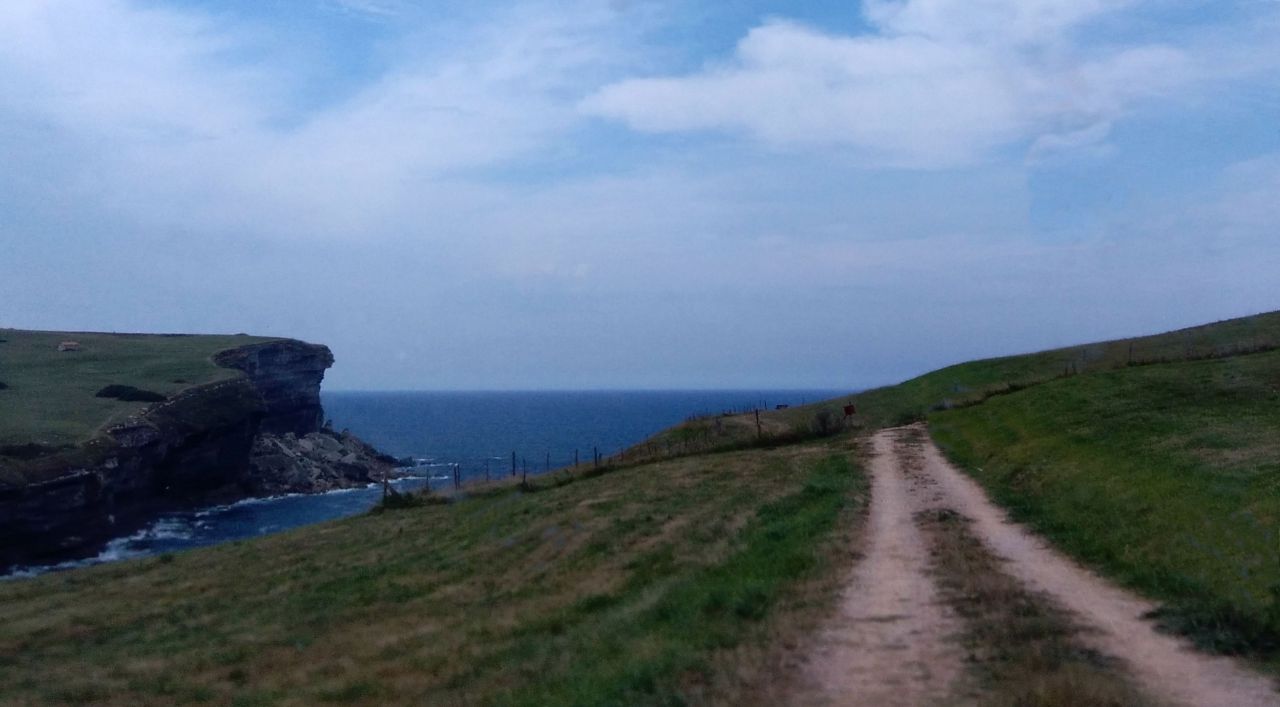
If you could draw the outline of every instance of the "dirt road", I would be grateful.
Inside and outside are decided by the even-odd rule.
[[[873,439],[871,506],[865,553],[845,588],[839,611],[815,644],[796,704],[883,705],[954,704],[974,701],[981,690],[965,670],[965,651],[955,639],[964,621],[948,610],[928,569],[930,548],[914,519],[922,512],[948,508],[972,520],[971,530],[991,552],[1003,559],[1002,569],[1031,590],[1072,613],[1081,630],[1075,638],[1100,654],[1118,659],[1117,669],[1156,704],[1247,707],[1280,704],[1280,696],[1271,680],[1229,659],[1200,654],[1182,640],[1156,631],[1152,623],[1142,618],[1154,606],[1087,571],[1005,517],[974,481],[951,466],[934,446],[921,426],[880,431]]]
[[[865,556],[858,564],[842,598],[838,614],[820,638],[818,651],[811,663],[805,694],[795,703],[845,705],[929,704],[944,701],[962,674],[963,654],[959,647],[948,639],[958,628],[958,623],[938,598],[936,589],[928,573],[928,548],[912,516],[922,490],[914,487],[896,465],[895,438],[882,435],[876,437],[871,469],[872,485]]]

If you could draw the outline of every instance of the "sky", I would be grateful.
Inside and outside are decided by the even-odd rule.
[[[0,326],[66,330],[248,333],[287,336],[328,344],[338,358],[325,389],[858,388],[890,383],[954,362],[1176,328],[1280,308],[1280,0],[895,0],[707,3],[688,0],[167,0],[5,0],[0,5]]]

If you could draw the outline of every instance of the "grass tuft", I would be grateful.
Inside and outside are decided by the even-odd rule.
[[[1001,568],[1001,563],[969,529],[970,520],[951,510],[945,509],[917,514],[916,521],[932,541],[931,571],[935,574],[944,600],[965,620],[961,640],[969,654],[969,669],[979,683],[975,694],[980,704],[1015,707],[1134,707],[1148,703],[1123,677],[1117,662],[1084,647],[1079,638],[1080,630],[1068,612],[1057,606],[1049,597],[1029,591]]]

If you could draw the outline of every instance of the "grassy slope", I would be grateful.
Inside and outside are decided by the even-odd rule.
[[[140,410],[148,404],[95,397],[97,391],[110,384],[123,384],[167,395],[190,386],[232,377],[240,373],[215,366],[210,359],[217,351],[271,339],[245,336],[172,336],[25,331],[0,328],[0,380],[8,387],[0,391],[0,445],[34,443],[52,446],[70,445],[85,441],[103,427]],[[64,340],[75,340],[84,346],[80,352],[57,352],[57,345]]]
[[[946,367],[904,382],[814,404],[778,411],[761,411],[763,435],[782,441],[807,437],[814,429],[814,416],[824,410],[835,423],[843,418],[842,406],[855,402],[859,414],[852,425],[867,431],[919,420],[940,409],[974,404],[988,398],[1060,378],[1130,368],[1129,363],[1144,364],[1231,356],[1280,348],[1280,312],[1271,312],[1155,335],[1074,346],[1035,353],[974,361]],[[755,443],[757,429],[751,414],[697,419],[672,427],[630,452],[640,457],[744,447]]]
[[[1280,398],[1280,311],[1168,333],[960,364],[852,397],[859,409],[858,426],[869,429],[927,418],[938,441],[1002,503],[1066,550],[1122,582],[1167,603],[1167,622],[1212,648],[1258,655],[1280,665]],[[738,417],[694,421],[665,432],[656,442],[658,451],[744,446],[755,439],[754,419]],[[805,432],[817,411],[838,409],[846,398],[799,408],[762,414],[765,434],[796,437]]]
[[[798,636],[829,608],[846,555],[830,546],[840,528],[848,529],[858,515],[863,484],[846,441],[757,452],[732,453],[627,468],[561,485],[546,477],[537,493],[502,490],[458,503],[388,511],[243,543],[0,584],[0,703],[57,701],[121,705],[205,700],[235,704],[398,703],[561,704],[664,704],[737,695],[763,702],[771,654],[760,647]]]
[[[930,419],[934,437],[1006,506],[1061,547],[1122,582],[1169,604],[1169,620],[1210,647],[1280,658],[1280,420],[1280,351],[1225,359],[1141,367],[1058,380],[1014,394],[996,397],[978,406],[934,414]]]
[[[1129,362],[1148,363],[1231,355],[1261,349],[1280,347],[1280,312],[1272,312],[1155,335],[1061,348],[1037,353],[968,362],[935,371],[897,385],[864,392],[854,396],[864,424],[875,428],[925,416],[936,407],[961,406],[1004,391],[1010,386],[1027,386],[1050,380],[1069,372],[1074,375],[1128,368]],[[802,415],[814,408],[793,411]]]

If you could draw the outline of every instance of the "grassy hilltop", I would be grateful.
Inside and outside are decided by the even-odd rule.
[[[1018,518],[1102,573],[1165,603],[1164,622],[1214,650],[1257,655],[1280,665],[1280,311],[1159,334],[958,364],[895,385],[805,407],[761,413],[764,442],[757,441],[754,420],[747,416],[692,421],[668,431],[635,454],[671,449],[680,451],[751,446],[813,434],[818,416],[839,420],[841,406],[852,401],[859,409],[852,430],[867,430],[925,419],[939,445]]]
[[[1165,623],[1216,650],[1245,654],[1280,667],[1280,312],[1166,334],[963,364],[853,397],[860,415],[853,427],[832,426],[830,412],[848,399],[764,414],[758,441],[753,416],[693,420],[630,450],[603,471],[556,472],[532,485],[475,489],[455,503],[433,503],[311,527],[253,541],[0,584],[0,702],[112,704],[191,702],[288,705],[317,703],[674,704],[712,700],[764,704],[778,701],[768,686],[794,672],[787,650],[833,606],[840,577],[849,568],[867,498],[857,448],[861,432],[923,418],[942,447],[1018,517],[1098,571],[1163,602]]]
[[[855,403],[858,414],[851,424],[854,429],[870,430],[922,420],[940,411],[975,405],[995,397],[1014,393],[1054,380],[1110,371],[1133,370],[1155,365],[1231,358],[1280,349],[1280,312],[1271,312],[1155,335],[1073,346],[1028,354],[972,361],[942,368],[901,383],[809,405],[782,410],[761,411],[760,419],[764,437],[782,441],[810,436],[824,425],[833,430],[842,420],[844,404]],[[667,430],[631,452],[637,455],[699,452],[752,445],[757,442],[757,428],[750,414],[697,419]]]
[[[34,444],[60,448],[84,442],[106,426],[141,410],[149,402],[96,396],[106,386],[127,386],[166,397],[188,387],[239,376],[240,372],[214,365],[211,356],[223,350],[273,339],[247,336],[189,336],[32,331],[0,329],[0,430],[0,446]],[[58,351],[60,342],[74,341],[81,345],[79,351]]]

